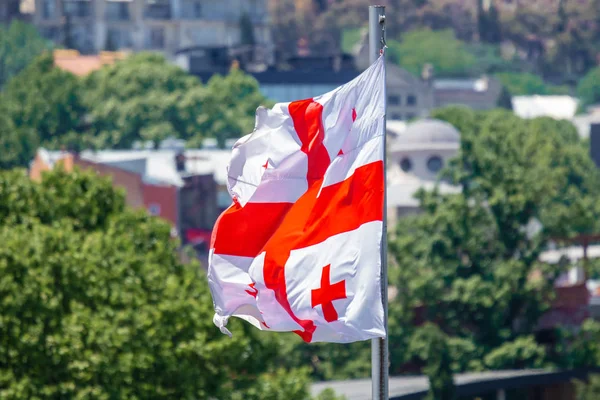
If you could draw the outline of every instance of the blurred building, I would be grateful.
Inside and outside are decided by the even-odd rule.
[[[100,175],[110,177],[115,187],[124,188],[127,206],[146,209],[151,215],[158,216],[171,224],[184,245],[192,245],[200,255],[205,255],[208,250],[212,228],[219,214],[232,203],[226,187],[227,178],[226,167],[231,152],[217,149],[186,150],[176,141],[165,141],[160,149],[87,151],[77,154],[60,151],[48,151],[40,148],[30,166],[30,178],[40,180],[43,172],[52,169],[57,165],[61,165],[68,171],[72,171],[74,167],[94,171]]]
[[[419,211],[419,201],[414,197],[419,189],[432,189],[437,185],[441,193],[453,193],[460,192],[459,188],[438,181],[438,174],[447,164],[450,159],[456,156],[460,148],[460,133],[449,123],[434,119],[423,119],[407,124],[392,120],[387,123],[388,137],[388,185],[387,192],[388,222],[389,226],[395,226],[398,219],[404,216],[414,214]]]
[[[386,70],[387,114],[388,118],[395,120],[411,120],[417,118],[422,118],[428,116],[431,110],[436,106],[435,99],[433,69],[428,65],[424,66],[421,76],[417,77],[406,70],[392,63],[388,62],[386,66]],[[370,66],[369,53],[368,32],[364,31],[360,40],[353,50],[356,68],[362,71]]]
[[[271,48],[271,38],[269,28],[269,15],[266,0],[222,0],[218,1],[200,0],[35,0],[34,22],[44,36],[68,48],[74,48],[85,54],[97,53],[103,50],[127,50],[136,51],[149,50],[161,52],[169,56],[174,55],[178,49],[194,46],[233,46],[247,44],[262,48]]]
[[[58,49],[53,51],[54,65],[60,69],[71,73],[78,76],[84,76],[99,69],[105,65],[112,65],[117,61],[125,58],[128,54],[121,52],[101,52],[95,55],[82,55],[76,50],[68,50]]]
[[[434,104],[436,108],[440,108],[450,106],[465,106],[475,110],[489,110],[497,107],[502,93],[502,85],[499,80],[491,77],[484,76],[473,79],[451,79],[437,78],[433,80],[433,90]]]
[[[569,95],[531,95],[527,96],[512,96],[512,107],[515,114],[522,118],[550,117],[556,119],[566,119],[570,120],[575,117],[578,107],[579,100]]]
[[[12,20],[17,18],[21,18],[22,16],[20,8],[20,0],[2,0],[0,3],[0,23],[8,25],[12,22]]]

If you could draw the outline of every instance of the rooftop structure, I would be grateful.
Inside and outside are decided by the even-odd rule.
[[[524,369],[520,370],[493,371],[474,373],[456,374],[455,381],[458,396],[472,397],[489,395],[499,399],[512,398],[510,394],[517,395],[523,399],[575,400],[572,381],[574,379],[585,380],[591,371],[585,370],[559,370],[555,371],[547,370]],[[429,386],[428,378],[424,376],[402,376],[389,378],[389,400],[412,400],[423,399],[427,393]],[[355,380],[322,382],[312,384],[311,393],[316,396],[324,389],[331,388],[339,395],[344,395],[349,400],[362,400],[371,398],[371,379],[366,379]]]
[[[572,119],[575,115],[578,105],[578,100],[570,96],[546,96],[535,95],[531,96],[512,96],[512,104],[513,110],[516,115],[522,118],[551,117],[557,119]]]

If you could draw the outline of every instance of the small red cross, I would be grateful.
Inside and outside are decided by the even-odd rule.
[[[338,320],[338,314],[334,307],[332,301],[347,298],[345,286],[345,279],[332,285],[330,282],[330,265],[323,267],[321,279],[321,288],[311,290],[311,305],[314,309],[318,304],[322,306],[324,316],[327,322],[332,322]]]
[[[264,165],[261,166],[266,169],[267,169],[269,165],[269,161],[268,158]]]

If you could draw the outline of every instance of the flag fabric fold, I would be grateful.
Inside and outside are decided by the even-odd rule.
[[[228,170],[228,187],[234,203],[219,217],[214,227],[210,250],[208,279],[215,307],[214,323],[225,333],[231,335],[225,326],[231,315],[243,319],[263,330],[295,332],[308,342],[350,342],[385,336],[384,317],[381,295],[381,247],[384,187],[384,141],[385,107],[384,62],[381,58],[355,79],[331,92],[311,99],[277,104],[271,109],[258,108],[255,130],[234,144]]]

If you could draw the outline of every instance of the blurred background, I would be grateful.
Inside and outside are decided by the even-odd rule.
[[[232,144],[253,129],[255,108],[320,95],[353,79],[368,67],[368,0],[0,0],[0,398],[5,399],[355,399],[370,397],[370,343],[307,345],[294,335],[265,333],[232,321],[233,340],[222,335],[212,324],[212,305],[205,275],[211,230],[219,214],[230,205],[226,169]],[[600,313],[600,0],[381,0],[387,7],[388,202],[391,399],[600,399]]]

